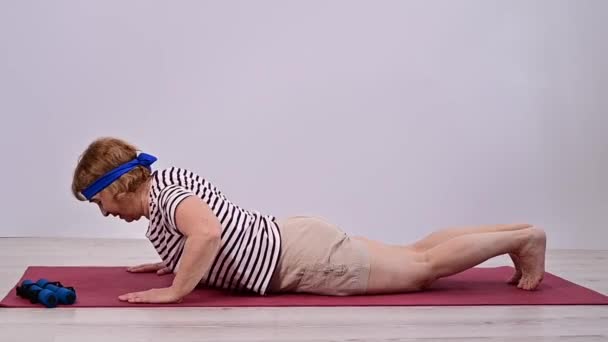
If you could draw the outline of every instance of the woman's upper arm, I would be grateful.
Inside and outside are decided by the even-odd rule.
[[[203,201],[200,197],[192,195],[194,196],[188,196],[179,203],[175,211],[175,226],[183,235],[190,236],[196,236],[219,237],[221,233],[221,225],[218,219],[210,208],[207,203]]]
[[[171,228],[177,233],[188,236],[197,235],[213,236],[221,234],[221,224],[207,203],[186,188],[176,185],[171,185],[161,191],[160,197],[160,207],[167,222]]]

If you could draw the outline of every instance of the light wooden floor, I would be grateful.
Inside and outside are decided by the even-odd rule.
[[[301,308],[237,308],[85,309],[63,308],[53,309],[0,309],[0,341],[60,341],[64,342],[125,341],[338,341],[541,341],[608,341],[608,306],[513,306],[487,307],[387,307]],[[2,298],[18,280],[28,265],[131,265],[155,261],[157,257],[147,240],[61,239],[6,239],[0,239],[0,294]],[[608,295],[608,251],[574,251],[556,250],[548,252],[547,269],[551,272]],[[508,265],[508,259],[500,257],[491,260],[481,266]]]

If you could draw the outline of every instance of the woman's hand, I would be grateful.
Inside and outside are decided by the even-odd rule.
[[[154,263],[144,264],[127,268],[128,273],[129,272],[136,273],[146,273],[155,272],[159,275],[163,275],[166,274],[171,273],[170,267],[166,267],[164,262],[160,262],[158,263]]]
[[[127,301],[130,303],[164,303],[162,304],[171,303],[178,303],[182,301],[182,298],[174,288],[171,287],[152,289],[146,291],[136,292],[125,294],[118,297],[120,301]]]

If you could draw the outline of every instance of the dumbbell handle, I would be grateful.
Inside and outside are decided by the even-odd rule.
[[[61,304],[67,304],[69,305],[74,303],[76,299],[76,295],[75,290],[71,287],[63,287],[60,282],[50,282],[45,279],[39,279],[37,282],[38,285],[46,289],[53,291],[57,295],[58,299]]]

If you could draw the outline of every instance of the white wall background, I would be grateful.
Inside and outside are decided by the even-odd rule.
[[[74,236],[143,238],[147,222],[131,224],[101,216],[95,206],[75,201],[70,194],[72,170],[85,146],[99,136],[121,136],[160,158],[156,168],[172,165],[192,168],[216,184],[237,204],[279,216],[306,214],[324,216],[351,232],[395,243],[410,241],[440,227],[486,223],[533,222],[549,231],[549,248],[606,248],[608,213],[608,1],[221,1],[0,1],[0,141],[2,190],[0,236]]]

